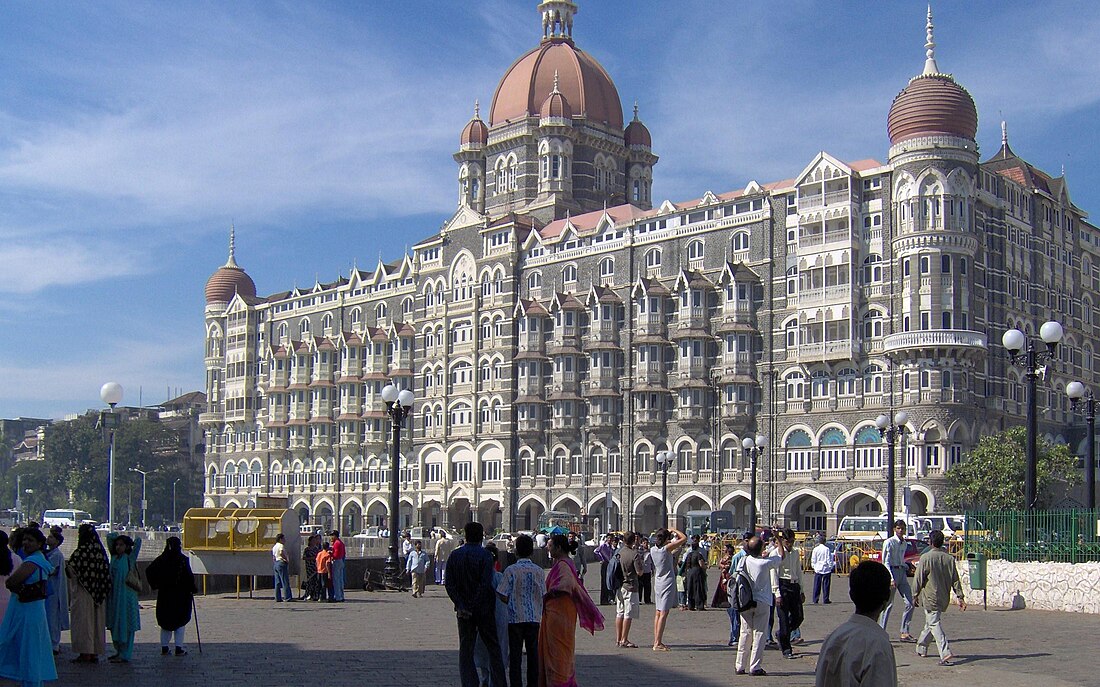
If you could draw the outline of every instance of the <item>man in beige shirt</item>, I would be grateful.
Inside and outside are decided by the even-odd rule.
[[[441,532],[440,536],[435,545],[435,564],[434,562],[436,583],[441,585],[445,583],[446,567],[446,562],[448,557],[455,547],[455,540],[445,532]]]
[[[941,530],[934,530],[929,537],[931,548],[921,556],[916,569],[915,580],[915,604],[924,607],[926,623],[917,640],[916,653],[922,657],[926,656],[928,647],[933,637],[939,649],[940,665],[951,666],[956,658],[951,652],[948,639],[941,625],[941,617],[950,605],[952,590],[957,597],[959,607],[963,612],[967,608],[960,579],[958,573],[955,559],[943,549],[944,536]]]

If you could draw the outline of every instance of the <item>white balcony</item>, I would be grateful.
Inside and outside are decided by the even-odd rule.
[[[924,350],[938,348],[946,348],[982,351],[987,350],[987,343],[986,336],[979,332],[963,330],[949,330],[937,329],[933,330],[912,331],[894,334],[885,337],[883,341],[883,348],[886,353],[909,349],[917,349]]]

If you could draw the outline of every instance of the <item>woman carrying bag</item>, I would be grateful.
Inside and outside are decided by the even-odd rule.
[[[53,568],[44,556],[45,536],[37,529],[27,529],[24,534],[23,545],[24,559],[20,567],[9,576],[5,583],[12,595],[0,627],[0,677],[20,682],[25,687],[39,687],[43,681],[57,680],[46,612],[46,581]]]
[[[132,657],[136,632],[140,629],[140,619],[138,601],[138,591],[134,587],[140,588],[140,578],[136,579],[137,559],[142,539],[135,541],[128,536],[112,532],[107,535],[108,547],[111,552],[111,591],[107,601],[106,624],[112,635],[112,640],[116,653],[108,658],[109,662],[128,663]]]

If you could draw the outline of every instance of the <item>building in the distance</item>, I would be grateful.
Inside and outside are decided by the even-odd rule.
[[[668,472],[670,513],[729,508],[746,525],[750,477],[741,438],[762,434],[770,440],[759,464],[758,512],[803,528],[833,530],[842,516],[884,510],[886,449],[873,420],[880,414],[907,411],[909,433],[899,456],[897,504],[907,484],[913,513],[942,509],[943,475],[981,436],[1022,421],[1023,379],[999,345],[1002,331],[1015,326],[1031,334],[1046,319],[1059,319],[1067,335],[1040,391],[1041,429],[1053,439],[1081,441],[1062,388],[1072,378],[1094,383],[1095,304],[1100,296],[1100,232],[1071,201],[1067,183],[1032,167],[1010,149],[1007,134],[984,162],[978,153],[976,105],[967,90],[937,65],[929,15],[925,63],[889,106],[885,160],[842,161],[822,152],[786,180],[757,183],[679,203],[650,201],[651,179],[658,159],[638,111],[626,122],[618,92],[608,73],[573,41],[574,3],[550,0],[539,5],[543,40],[504,72],[484,121],[478,108],[459,136],[456,212],[441,230],[414,245],[411,255],[326,283],[260,297],[233,252],[206,286],[206,500],[209,505],[245,505],[257,496],[284,496],[303,519],[353,530],[386,520],[389,473],[388,422],[379,391],[389,382],[415,390],[417,400],[400,468],[402,524],[459,525],[472,517],[495,527],[530,528],[547,509],[600,518],[601,527],[651,529],[659,524],[662,487],[656,452],[675,454]]]

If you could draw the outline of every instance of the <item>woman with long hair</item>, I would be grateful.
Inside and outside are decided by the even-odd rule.
[[[3,584],[16,568],[17,569],[21,564],[23,560],[9,549],[9,538],[7,532],[0,530],[0,619],[2,619],[8,605],[11,594],[7,587]]]
[[[311,534],[308,539],[302,554],[303,565],[306,576],[301,598],[315,601],[321,599],[321,582],[317,567],[317,557],[321,550],[321,536],[317,534]]]
[[[47,592],[46,607],[49,632],[54,655],[60,655],[61,632],[68,629],[70,625],[68,591],[62,572],[64,568],[65,559],[60,547],[64,540],[61,528],[56,526],[50,528],[50,532],[46,538],[47,546],[46,557],[53,568],[47,581]]]
[[[94,527],[89,524],[82,524],[78,529],[77,546],[68,559],[66,566],[66,574],[69,580],[70,612],[70,638],[73,651],[79,656],[73,659],[73,663],[97,663],[99,655],[105,652],[106,601],[111,589],[110,568],[105,550]]]
[[[39,529],[29,529],[24,532],[22,544],[25,557],[20,566],[4,581],[8,590],[17,594],[9,603],[0,627],[0,677],[20,682],[25,687],[39,687],[43,681],[56,680],[57,676],[49,633],[45,603],[45,590],[47,579],[52,569],[43,552],[47,540]],[[36,587],[39,593],[21,600],[17,592],[26,585]]]
[[[130,570],[136,567],[142,539],[135,541],[128,536],[112,532],[107,535],[108,547],[111,553],[111,592],[107,601],[107,626],[111,632],[113,645],[116,653],[108,658],[109,662],[128,663],[132,657],[136,632],[140,629],[140,619],[137,592],[125,584]]]
[[[604,628],[604,618],[580,582],[571,557],[577,546],[576,542],[571,543],[564,534],[555,534],[550,538],[549,551],[553,563],[547,576],[542,621],[539,629],[538,646],[539,668],[539,687],[576,687],[575,668],[575,645],[577,624],[591,633]]]
[[[655,613],[653,651],[670,651],[668,647],[662,642],[668,614],[677,604],[676,567],[674,559],[675,552],[687,541],[686,537],[680,530],[663,528],[657,531],[655,544],[650,550],[649,555],[654,568],[653,578]]]
[[[185,627],[191,621],[194,595],[198,590],[187,556],[183,554],[181,540],[173,535],[167,539],[164,552],[147,567],[146,574],[151,588],[157,590],[156,613],[157,623],[160,627],[161,655],[169,655],[169,640],[174,642],[176,656],[183,656],[188,654],[184,644]]]

